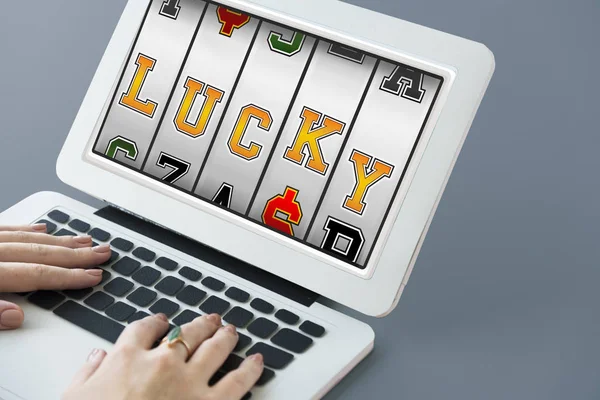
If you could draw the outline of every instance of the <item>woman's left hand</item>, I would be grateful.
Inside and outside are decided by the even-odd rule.
[[[110,245],[97,246],[92,248],[92,238],[88,236],[65,236],[59,237],[46,234],[46,224],[37,224],[30,226],[0,227],[0,292],[26,292],[38,290],[53,290],[80,289],[94,286],[100,283],[102,274],[102,269],[87,269],[98,265],[108,260],[111,254]],[[22,309],[16,304],[0,300],[0,330],[13,329],[18,328],[23,323],[24,317]]]

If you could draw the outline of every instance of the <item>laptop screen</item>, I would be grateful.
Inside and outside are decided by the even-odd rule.
[[[240,218],[292,238],[301,246],[308,246],[363,270],[386,238],[385,222],[397,217],[391,213],[400,187],[407,184],[405,174],[442,85],[443,77],[401,64],[211,2],[195,0],[154,0],[150,4],[102,121],[92,148],[93,153],[127,167],[130,174],[142,174],[216,207],[227,209],[231,218]]]

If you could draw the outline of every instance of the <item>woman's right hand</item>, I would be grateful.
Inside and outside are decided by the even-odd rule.
[[[263,370],[263,358],[259,353],[249,357],[235,370],[230,372],[215,385],[209,387],[209,381],[233,350],[238,340],[238,336],[233,324],[222,328],[220,316],[216,314],[198,317],[193,321],[181,327],[183,337],[190,347],[190,356],[184,344],[176,343],[170,345],[162,344],[152,349],[153,344],[165,335],[169,326],[166,316],[158,314],[135,322],[126,328],[109,355],[101,350],[94,350],[63,396],[63,400],[160,400],[239,400],[255,385]]]

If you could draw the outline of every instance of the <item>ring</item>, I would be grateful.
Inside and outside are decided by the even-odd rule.
[[[166,337],[162,339],[161,344],[166,343],[169,348],[173,348],[177,343],[183,344],[186,349],[188,355],[188,359],[191,355],[191,349],[188,343],[183,339],[181,327],[177,326],[171,330]]]

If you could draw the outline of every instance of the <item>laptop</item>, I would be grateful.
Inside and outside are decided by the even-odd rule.
[[[19,303],[28,317],[20,330],[0,332],[0,399],[57,399],[92,348],[109,349],[129,323],[152,313],[165,312],[173,325],[181,325],[200,315],[219,312],[225,323],[237,325],[241,340],[220,371],[221,376],[247,356],[259,352],[265,356],[265,371],[246,399],[314,399],[322,397],[372,350],[375,340],[371,327],[331,307],[341,304],[368,316],[384,317],[394,309],[407,282],[444,188],[494,70],[494,56],[484,45],[340,2],[328,0],[279,1],[275,0],[129,0],[98,68],[57,161],[57,173],[62,181],[106,203],[99,210],[55,192],[39,192],[0,214],[0,225],[45,222],[51,235],[90,234],[96,244],[111,243],[112,257],[103,267],[103,281],[98,287],[75,291],[2,294],[0,298]]]

